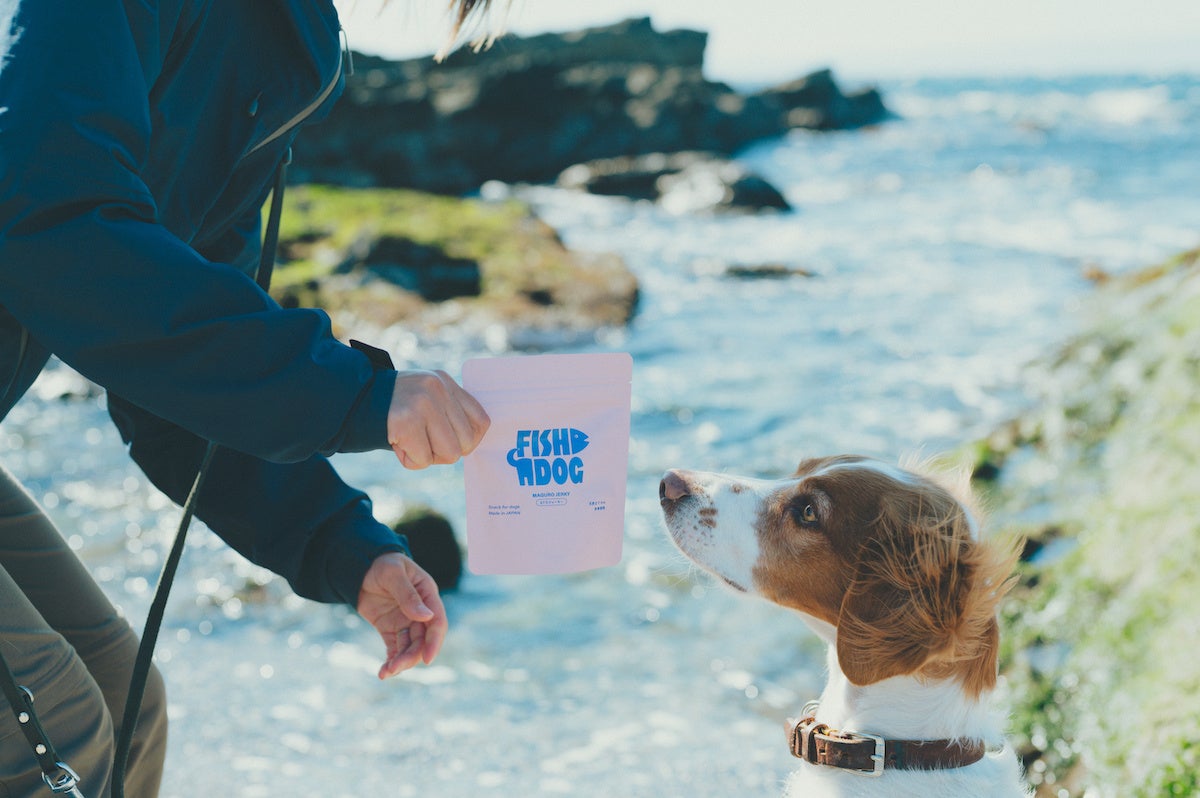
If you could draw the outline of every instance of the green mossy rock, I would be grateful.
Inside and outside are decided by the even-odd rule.
[[[1040,796],[1148,798],[1200,795],[1200,516],[1200,253],[1199,249],[1135,274],[1110,280],[1095,297],[1085,331],[1040,369],[1040,409],[978,447],[979,460],[999,467],[988,487],[998,525],[1032,534],[1031,561],[1025,564],[1022,585],[1005,607],[1004,663],[1015,734]]]
[[[584,255],[566,250],[554,230],[533,215],[526,204],[513,200],[497,202],[449,197],[399,189],[353,189],[304,185],[288,188],[281,225],[279,255],[271,292],[285,306],[321,307],[330,313],[340,334],[363,326],[381,328],[402,324],[423,332],[458,324],[498,324],[506,328],[571,333],[625,325],[636,311],[638,281],[616,255]]]

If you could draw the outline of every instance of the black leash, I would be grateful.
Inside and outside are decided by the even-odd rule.
[[[111,781],[112,798],[124,798],[124,782],[133,737],[140,712],[146,684],[152,663],[153,653],[164,615],[166,603],[183,551],[187,531],[194,513],[194,507],[212,459],[219,446],[211,441],[207,445],[195,480],[184,506],[179,528],[160,575],[157,589],[147,617],[131,679],[123,716],[122,731],[115,749]]]
[[[258,267],[255,274],[255,281],[264,292],[268,292],[273,272],[278,241],[283,200],[285,191],[287,169],[292,160],[292,151],[290,146],[277,169],[268,216],[267,225],[265,229]]]
[[[14,713],[20,728],[35,756],[42,771],[44,781],[52,792],[78,798],[84,798],[77,788],[78,776],[59,756],[44,730],[33,708],[33,694],[28,688],[18,685],[15,677],[4,658],[0,654],[0,686]]]
[[[120,736],[115,745],[111,784],[112,798],[125,798],[124,785],[129,756],[157,639],[160,631],[167,601],[182,555],[196,503],[218,445],[209,441],[183,508],[183,513],[175,539],[162,568],[155,595],[149,610],[130,681],[130,687],[124,710]],[[44,781],[52,792],[75,798],[84,798],[78,787],[79,777],[58,755],[33,708],[33,693],[26,687],[19,685],[3,654],[0,644],[0,687],[42,771]],[[255,276],[256,282],[264,291],[268,290],[275,260],[287,167],[291,160],[291,148],[277,169],[259,264]]]
[[[124,711],[121,734],[115,749],[111,783],[111,798],[124,798],[124,784],[129,754],[139,715],[157,638],[160,631],[167,601],[183,551],[187,532],[194,513],[194,507],[219,444],[209,441],[192,487],[183,508],[183,515],[173,544],[163,567],[141,639]],[[291,160],[290,148],[277,169],[259,263],[255,276],[256,282],[264,292],[268,290],[273,270],[278,238],[287,168]]]

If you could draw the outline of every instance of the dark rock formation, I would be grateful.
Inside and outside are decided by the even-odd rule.
[[[739,264],[731,265],[726,268],[724,273],[728,277],[736,279],[784,279],[798,277],[810,278],[816,275],[812,272],[806,269],[775,263],[766,263],[753,265]]]
[[[392,526],[393,531],[406,537],[411,551],[413,560],[433,578],[440,592],[444,593],[456,589],[463,574],[463,554],[450,523],[443,515],[431,509],[417,508],[407,513]]]
[[[438,65],[430,57],[396,62],[356,54],[356,74],[348,78],[345,94],[326,121],[304,131],[297,144],[293,180],[357,186],[412,187],[449,194],[471,192],[490,178],[507,182],[550,182],[567,166],[603,158],[692,149],[729,155],[752,141],[777,136],[798,125],[825,130],[880,122],[887,114],[876,91],[845,96],[827,72],[749,96],[702,77],[706,33],[692,31],[655,32],[646,18],[575,33],[503,38],[487,51],[460,50]]]
[[[790,210],[790,206],[779,191],[759,175],[751,173],[735,162],[711,153],[679,152],[602,159],[569,167],[559,175],[557,182],[562,187],[580,189],[593,193],[659,201],[670,210],[681,212],[703,210]]]
[[[404,237],[384,236],[374,242],[363,261],[363,265],[370,271],[395,285],[418,295],[424,300],[436,302],[458,297],[472,297],[481,295],[481,271],[478,262],[470,259],[450,256],[440,248],[418,243]]]
[[[824,131],[855,128],[877,123],[889,115],[878,90],[871,88],[848,95],[843,94],[829,70],[821,70],[805,77],[762,92],[758,95],[785,110],[784,117],[788,127],[805,128]]]

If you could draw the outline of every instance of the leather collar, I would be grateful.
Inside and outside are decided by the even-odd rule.
[[[887,769],[910,770],[937,770],[959,768],[978,762],[983,758],[986,748],[982,740],[890,740],[864,733],[833,730],[809,716],[795,724],[790,733],[789,739],[791,754],[812,764],[832,767],[862,775],[878,777]]]

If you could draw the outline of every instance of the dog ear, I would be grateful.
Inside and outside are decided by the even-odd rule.
[[[917,672],[933,660],[953,657],[963,617],[963,609],[971,581],[971,565],[965,561],[971,538],[962,519],[919,518],[915,521],[902,523],[881,523],[860,549],[852,581],[843,599],[838,620],[837,652],[840,667],[853,684],[862,686],[895,676]]]

